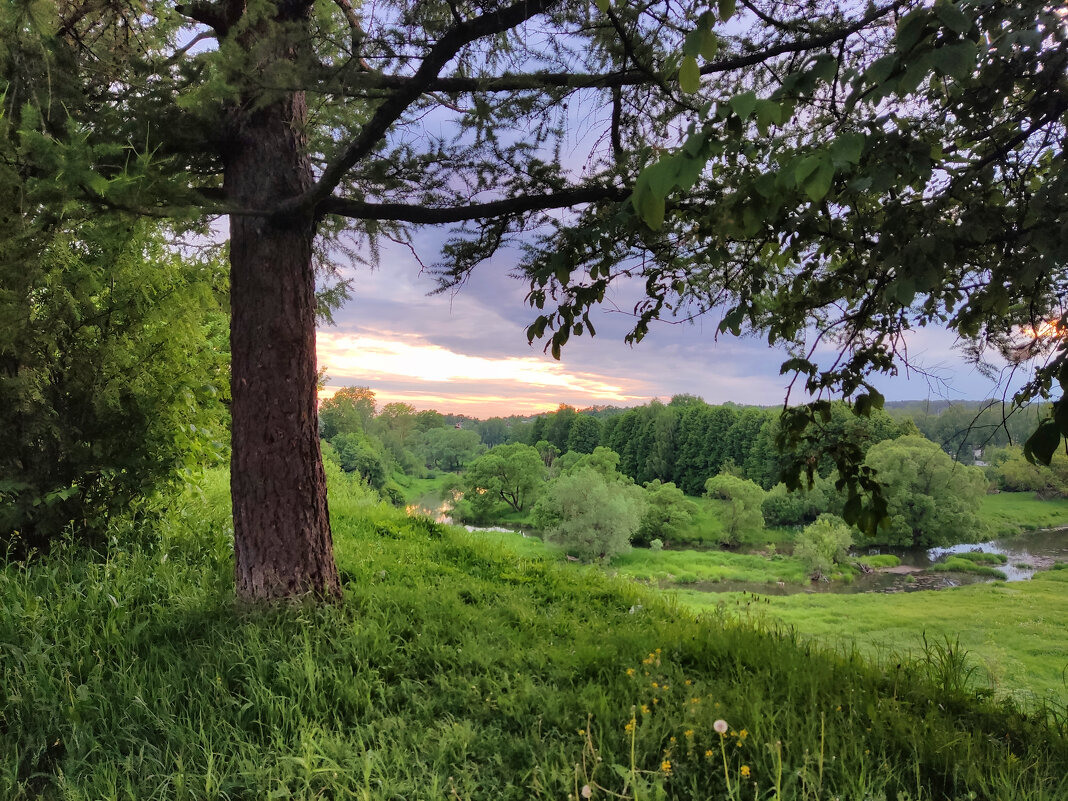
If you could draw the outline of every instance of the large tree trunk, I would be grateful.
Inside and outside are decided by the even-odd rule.
[[[230,247],[231,273],[232,426],[231,488],[233,501],[236,589],[239,600],[265,600],[311,594],[320,597],[339,597],[340,585],[334,560],[318,431],[315,338],[315,284],[311,258],[316,221],[309,215],[279,223],[260,216],[231,216]],[[225,166],[225,187],[228,197],[246,207],[259,207],[299,194],[312,182],[304,131],[307,109],[302,92],[253,111],[241,110]]]

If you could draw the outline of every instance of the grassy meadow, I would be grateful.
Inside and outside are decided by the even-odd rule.
[[[884,663],[922,655],[926,644],[959,643],[980,680],[995,687],[999,694],[1014,697],[1028,705],[1048,699],[1064,713],[1068,708],[1068,569],[1039,572],[1031,581],[983,583],[943,590],[908,593],[839,595],[803,594],[775,597],[678,591],[677,601],[696,610],[718,609],[761,620],[766,625],[783,624],[829,647],[856,648]]]
[[[1028,530],[1068,526],[1068,498],[1038,499],[1033,492],[1002,492],[984,496],[979,512],[980,519],[989,527],[989,537],[1008,536]]]
[[[331,475],[331,507],[345,599],[328,606],[296,603],[264,609],[234,607],[225,475],[213,475],[201,494],[189,493],[142,539],[96,556],[62,548],[43,560],[0,568],[0,648],[0,798],[22,799],[558,799],[588,797],[644,799],[1064,799],[1068,793],[1068,733],[1063,715],[988,698],[951,654],[935,648],[920,662],[877,666],[847,648],[827,652],[768,620],[738,620],[717,609],[700,614],[644,587],[536,554],[533,541],[502,540],[436,525],[377,503],[359,485]]]

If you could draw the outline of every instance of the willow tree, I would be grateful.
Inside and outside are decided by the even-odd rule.
[[[338,594],[317,432],[314,344],[316,266],[336,243],[374,253],[378,236],[404,240],[414,225],[457,225],[440,262],[442,285],[457,284],[502,245],[521,240],[528,249],[518,272],[530,282],[530,301],[542,311],[528,333],[533,340],[549,333],[555,355],[568,336],[592,331],[588,313],[614,280],[638,277],[647,288],[634,336],[640,338],[653,318],[674,307],[732,301],[725,327],[739,330],[747,320],[776,339],[793,339],[836,293],[867,311],[857,322],[865,330],[933,287],[947,286],[926,315],[947,308],[946,293],[971,291],[954,277],[939,283],[939,263],[963,264],[962,252],[903,254],[874,272],[847,272],[823,258],[819,243],[853,243],[866,254],[891,240],[922,244],[921,214],[895,215],[905,198],[917,208],[964,195],[989,208],[987,249],[1015,236],[1013,207],[980,202],[996,196],[1011,154],[1030,153],[1063,117],[1063,31],[1043,4],[893,1],[872,5],[719,0],[714,8],[665,2],[571,3],[557,0],[378,2],[356,7],[348,0],[199,0],[175,6],[158,0],[25,0],[4,5],[4,43],[21,42],[26,57],[9,61],[5,113],[19,117],[23,171],[32,186],[27,214],[76,196],[108,208],[192,221],[228,214],[230,226],[234,530],[238,595],[248,599]],[[952,154],[972,165],[940,195],[925,190],[921,178],[949,168]],[[1036,154],[1037,185],[1051,207],[1059,157]],[[984,95],[968,87],[989,65],[1002,71]],[[970,332],[1001,307],[994,297],[966,322]],[[871,280],[879,289],[874,310],[858,299],[857,286]],[[570,165],[560,158],[579,138],[589,151]],[[900,280],[895,265],[923,264],[912,282]],[[810,297],[801,275],[831,276]]]

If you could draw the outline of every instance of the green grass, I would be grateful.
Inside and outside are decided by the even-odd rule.
[[[777,555],[770,558],[756,554],[746,554],[715,550],[705,551],[684,550],[676,551],[657,551],[637,548],[613,559],[610,568],[623,577],[649,581],[676,581],[680,583],[735,581],[770,583],[781,581],[793,583],[805,582],[810,578],[800,561],[788,556]]]
[[[979,584],[945,590],[890,594],[829,595],[799,595],[763,598],[752,606],[764,619],[792,626],[802,635],[831,647],[856,647],[888,664],[902,656],[923,654],[923,637],[934,643],[957,639],[984,681],[991,683],[1002,696],[1011,696],[1031,704],[1037,699],[1051,699],[1063,712],[1068,706],[1068,653],[1064,647],[1068,624],[1068,571],[1048,571],[1023,582]],[[737,595],[716,595],[679,591],[678,600],[697,609],[736,608]]]
[[[858,557],[854,560],[875,569],[882,568],[886,568],[899,566],[901,562],[900,558],[891,554],[877,554]]]
[[[984,496],[979,512],[980,520],[987,525],[991,536],[1006,536],[1030,530],[1068,526],[1068,499],[1040,500],[1033,493],[1021,492],[1003,492]]]
[[[1006,574],[1002,571],[984,564],[965,558],[961,555],[954,555],[949,557],[943,562],[938,562],[929,567],[932,572],[961,572],[992,577],[1003,580],[1007,578]]]
[[[1005,554],[974,551],[955,554],[952,557],[972,562],[975,564],[984,564],[989,565],[998,564],[1002,565],[1008,563],[1008,558]]]
[[[564,799],[590,784],[594,798],[737,799],[744,764],[765,800],[779,780],[782,800],[890,798],[1056,801],[1068,794],[1068,746],[1062,720],[983,699],[952,652],[931,651],[924,662],[875,667],[851,652],[825,653],[775,625],[736,621],[719,612],[699,617],[647,590],[588,569],[540,558],[521,537],[468,535],[375,503],[359,485],[331,476],[331,509],[346,598],[336,605],[289,604],[261,610],[234,607],[224,475],[211,476],[203,497],[187,495],[143,545],[117,546],[104,558],[64,548],[33,564],[0,566],[0,799],[133,799]],[[735,733],[721,740],[712,723],[722,717]],[[734,793],[727,793],[721,743]]]

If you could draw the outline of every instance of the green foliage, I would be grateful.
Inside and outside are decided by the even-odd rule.
[[[829,510],[831,501],[828,496],[834,496],[833,483],[829,479],[817,478],[812,487],[803,486],[791,492],[783,483],[776,484],[767,494],[760,507],[766,524],[772,526],[802,525],[815,521],[817,517]]]
[[[995,450],[1005,448],[1024,441],[1035,428],[1047,411],[1038,403],[1019,409],[1008,407],[1001,401],[989,400],[978,402],[895,403],[888,410],[894,417],[913,419],[920,433],[940,445],[956,460],[968,464],[974,463],[976,451],[981,452],[983,461],[991,464]]]
[[[1062,454],[1054,455],[1049,466],[1027,460],[1020,446],[1008,446],[1000,449],[990,449],[985,455],[988,466],[985,471],[992,484],[1001,490],[1012,492],[1031,492],[1038,493],[1044,497],[1052,497],[1065,494],[1068,489],[1068,459]]]
[[[562,546],[583,560],[609,559],[630,549],[631,539],[637,531],[645,510],[645,501],[641,489],[631,484],[608,480],[599,472],[591,467],[583,467],[552,481],[534,508],[535,525],[544,531],[547,539]]]
[[[578,414],[571,423],[566,446],[566,451],[586,454],[591,453],[600,443],[602,428],[602,424],[597,418],[587,414]]]
[[[940,447],[920,436],[910,435],[894,440],[883,441],[869,449],[865,464],[874,471],[887,499],[889,520],[879,529],[873,540],[884,544],[928,547],[973,541],[982,533],[978,511],[988,485],[981,469],[953,462]]]
[[[633,483],[629,477],[619,471],[620,459],[619,454],[609,448],[599,445],[592,453],[580,456],[568,465],[563,472],[570,474],[582,469],[590,469],[602,476],[608,483]]]
[[[465,500],[471,508],[474,522],[481,522],[493,519],[495,514],[502,506],[519,513],[528,507],[544,487],[546,476],[546,469],[537,451],[531,446],[519,443],[496,446],[473,461],[468,465],[463,477],[463,492]]]
[[[154,494],[200,465],[215,463],[225,456],[228,386],[224,267],[213,252],[200,257],[179,254],[160,227],[143,221],[104,216],[50,227],[7,241],[7,256],[0,264],[0,429],[6,433],[0,455],[0,546],[19,552],[43,548],[64,533],[79,540],[100,543],[113,517],[142,515]]]
[[[811,574],[818,577],[829,576],[835,566],[845,561],[853,541],[852,530],[841,518],[830,514],[822,514],[800,534],[795,543],[794,556],[805,564]]]
[[[659,542],[662,549],[664,540],[673,540],[682,529],[689,524],[697,510],[696,504],[686,498],[682,491],[671,482],[661,483],[658,479],[645,484],[645,498],[647,507],[633,540],[635,544],[648,544],[651,548],[655,542]]]
[[[868,417],[883,404],[870,377],[896,372],[905,361],[904,332],[929,325],[949,328],[969,345],[969,356],[991,375],[1002,357],[1015,366],[1038,356],[1040,366],[1013,402],[1058,397],[1068,386],[1068,349],[1063,348],[1066,314],[1062,293],[1068,189],[1064,150],[1068,88],[1062,79],[1068,62],[1068,38],[1059,7],[1041,0],[1016,3],[938,3],[908,7],[839,5],[797,11],[774,21],[759,12],[741,35],[747,42],[774,42],[790,53],[767,82],[721,72],[722,57],[717,55],[697,81],[701,40],[716,41],[707,16],[691,21],[673,59],[683,91],[698,92],[683,142],[667,150],[653,144],[634,183],[628,208],[613,214],[595,208],[547,239],[554,247],[532,258],[530,302],[540,310],[551,297],[557,307],[540,313],[528,336],[547,337],[557,353],[618,276],[639,274],[647,290],[628,340],[640,341],[657,318],[721,310],[720,334],[759,333],[791,354],[780,367],[813,397],[839,395],[853,399],[858,417]],[[846,518],[872,532],[887,511],[857,447],[827,443],[847,495]],[[1051,417],[1039,426],[1027,449],[1032,458],[1047,464],[1068,427],[1068,402],[1059,402]],[[789,34],[817,21],[838,44],[807,49]],[[826,365],[813,362],[812,330],[835,345]],[[815,424],[828,406],[821,398],[797,414]],[[781,478],[793,487],[798,475],[820,465],[798,461]],[[1033,333],[1050,321],[1058,323],[1050,338]]]
[[[746,534],[758,531],[764,527],[764,519],[760,510],[766,493],[752,481],[725,474],[721,474],[709,479],[705,484],[705,496],[726,500],[723,515],[723,544],[737,544]]]
[[[456,471],[478,456],[482,448],[480,437],[476,431],[456,428],[437,427],[426,430],[421,436],[419,446],[424,455],[427,468]]]
[[[954,554],[953,556],[967,560],[977,564],[1007,564],[1008,558],[1004,554],[979,551],[972,551]]]
[[[320,403],[319,414],[320,433],[323,439],[332,441],[338,434],[353,434],[369,432],[376,410],[376,401],[374,392],[367,387],[342,387],[333,396]]]
[[[337,434],[330,442],[337,455],[339,464],[342,470],[359,475],[372,489],[381,490],[385,486],[388,476],[385,461],[385,455],[379,443],[361,431]]]
[[[538,439],[534,445],[535,448],[547,469],[551,468],[561,453],[560,448],[544,439]]]

